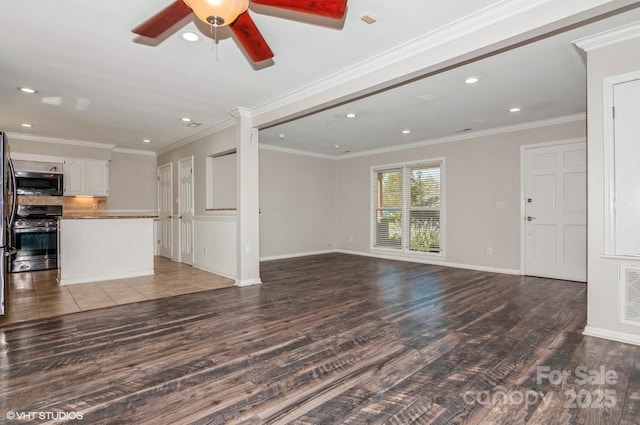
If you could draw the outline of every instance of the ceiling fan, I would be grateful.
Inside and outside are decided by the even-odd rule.
[[[257,4],[296,11],[330,18],[339,19],[343,17],[346,11],[347,0],[176,0],[167,7],[131,31],[144,37],[155,38],[159,36],[175,24],[193,12],[199,19],[213,27],[229,26],[236,39],[244,48],[252,61],[259,62],[273,57],[273,53],[252,19],[248,13],[249,1]]]

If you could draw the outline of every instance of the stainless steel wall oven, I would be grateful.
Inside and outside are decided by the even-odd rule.
[[[12,255],[10,272],[16,272],[53,269],[58,267],[58,222],[57,217],[62,215],[62,205],[19,205],[17,210],[16,219],[12,230],[13,242],[17,252]]]

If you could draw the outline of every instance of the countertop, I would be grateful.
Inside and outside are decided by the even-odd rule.
[[[75,216],[72,215],[68,216],[63,216],[58,219],[65,220],[89,219],[156,219],[159,217],[156,215],[113,215],[91,216]]]

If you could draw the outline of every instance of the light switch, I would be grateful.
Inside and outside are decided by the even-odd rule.
[[[508,205],[506,201],[497,201],[496,204],[496,208],[499,209],[504,209],[508,208]]]

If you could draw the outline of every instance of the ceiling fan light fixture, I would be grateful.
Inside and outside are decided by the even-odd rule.
[[[235,21],[237,17],[248,9],[249,4],[249,0],[184,0],[185,3],[201,21],[216,27],[229,25]]]

